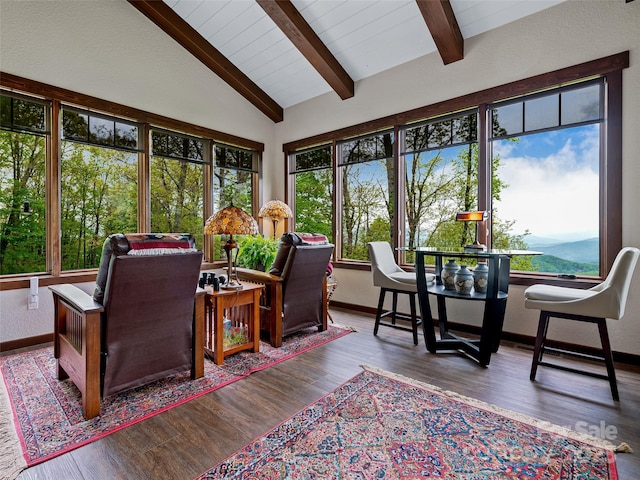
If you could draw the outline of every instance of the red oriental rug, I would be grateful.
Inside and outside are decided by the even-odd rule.
[[[4,380],[6,392],[13,415],[13,420],[27,466],[34,465],[94,441],[107,435],[236,381],[256,371],[264,369],[311,349],[348,334],[353,330],[330,325],[327,331],[318,332],[316,327],[285,338],[282,348],[274,348],[262,341],[259,353],[241,352],[226,358],[221,367],[206,359],[204,377],[191,381],[187,372],[103,399],[99,416],[87,421],[82,417],[80,393],[70,380],[60,381],[56,379],[56,366],[52,347],[21,353],[0,358],[0,372]]]
[[[487,479],[508,478],[531,479],[617,479],[614,446],[595,438],[511,412],[407,378],[366,367],[364,371],[252,443],[201,475],[198,479],[266,478],[273,479],[320,478],[327,480],[351,478],[372,479],[410,479],[427,478],[450,479]]]

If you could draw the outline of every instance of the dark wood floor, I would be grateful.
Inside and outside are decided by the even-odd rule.
[[[574,428],[577,424],[618,429],[614,443],[627,442],[637,453],[616,455],[621,480],[640,478],[640,369],[618,366],[620,402],[613,401],[606,381],[549,369],[540,369],[537,382],[528,381],[532,351],[526,346],[503,345],[486,369],[458,353],[428,354],[423,343],[414,347],[410,333],[382,327],[377,338],[372,335],[373,318],[333,309],[334,322],[354,326],[358,331],[213,392],[23,472],[20,479],[189,479],[201,473],[361,371],[360,365],[366,364],[400,374],[557,424]]]

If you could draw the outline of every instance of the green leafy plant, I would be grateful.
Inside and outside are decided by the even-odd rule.
[[[270,237],[264,237],[261,235],[245,236],[241,241],[237,259],[238,266],[264,271],[271,266],[275,258],[278,247],[278,241]]]

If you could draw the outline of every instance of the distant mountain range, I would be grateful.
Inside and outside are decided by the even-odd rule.
[[[579,241],[569,242],[555,242],[551,239],[527,237],[529,249],[543,252],[543,255],[533,257],[532,262],[537,271],[555,273],[564,273],[582,275],[590,275],[597,276],[599,272],[599,242],[598,238],[592,238]]]
[[[529,249],[543,252],[544,255],[553,256],[570,261],[584,263],[599,263],[599,242],[598,238],[592,238],[579,241],[554,243],[550,238],[548,242],[541,238],[534,238],[524,237],[527,241]]]

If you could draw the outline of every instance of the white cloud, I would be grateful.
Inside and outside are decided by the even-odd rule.
[[[495,151],[501,155],[501,165],[498,175],[509,186],[501,192],[501,201],[493,203],[500,219],[507,220],[517,220],[511,229],[516,233],[522,233],[527,229],[532,235],[558,238],[573,234],[577,237],[588,237],[597,236],[599,221],[599,184],[597,167],[599,143],[596,130],[594,139],[593,129],[583,138],[575,137],[566,140],[560,149],[554,153],[543,157],[523,156],[510,156],[514,151],[529,150],[526,145],[509,145],[509,142],[501,142],[500,149]]]

